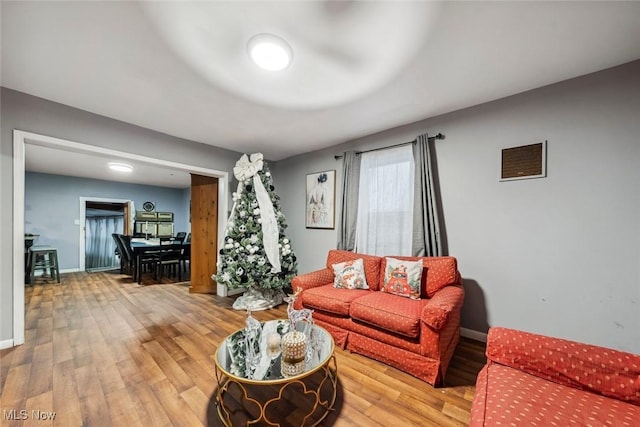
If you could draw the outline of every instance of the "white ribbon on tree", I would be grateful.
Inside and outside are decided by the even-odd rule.
[[[250,160],[245,153],[237,162],[233,170],[235,176],[238,181],[238,187],[232,210],[230,217],[230,221],[235,218],[236,200],[239,200],[246,181],[252,178],[258,204],[260,211],[261,225],[263,236],[263,242],[266,255],[275,272],[281,272],[281,267],[278,246],[278,242],[279,232],[275,212],[270,198],[258,174],[263,168],[263,155],[260,153],[251,154]]]

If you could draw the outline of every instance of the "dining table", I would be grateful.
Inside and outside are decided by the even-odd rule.
[[[133,264],[134,268],[133,277],[134,282],[136,281],[141,285],[142,279],[142,260],[146,254],[147,255],[160,251],[161,247],[159,238],[131,238],[131,247],[133,255]],[[184,248],[190,247],[190,242],[181,242]]]

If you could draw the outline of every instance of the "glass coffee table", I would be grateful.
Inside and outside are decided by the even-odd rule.
[[[222,422],[228,426],[253,425],[290,426],[316,426],[326,417],[333,408],[337,392],[337,367],[334,354],[334,341],[330,334],[323,328],[316,325],[297,326],[301,332],[305,326],[308,344],[305,360],[300,374],[288,376],[282,374],[283,361],[278,346],[273,347],[289,329],[289,320],[273,320],[262,323],[262,332],[255,342],[256,356],[252,358],[246,358],[245,329],[238,330],[223,340],[216,353],[215,370],[218,387],[215,393],[218,414]]]

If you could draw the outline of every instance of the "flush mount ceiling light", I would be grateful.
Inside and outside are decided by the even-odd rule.
[[[115,171],[122,172],[132,172],[134,168],[130,165],[124,163],[114,162],[109,162],[108,165],[110,169]]]
[[[259,34],[252,37],[249,41],[247,46],[249,55],[253,62],[258,66],[263,69],[271,71],[279,71],[283,70],[289,66],[292,60],[293,54],[292,50],[288,43],[283,39],[272,34]]]

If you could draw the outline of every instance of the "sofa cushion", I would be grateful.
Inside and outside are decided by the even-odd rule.
[[[334,284],[334,288],[349,289],[369,289],[365,275],[362,257],[357,259],[352,261],[347,261],[333,265],[332,267],[335,275]]]
[[[382,292],[371,292],[370,294],[360,297],[351,303],[350,314],[353,319],[399,334],[412,338],[418,337],[420,330],[420,317],[427,300],[413,300]]]
[[[440,257],[416,257],[394,256],[394,258],[401,260],[407,260],[412,261],[421,260],[424,267],[421,280],[421,296],[425,298],[431,298],[439,290],[444,287],[452,284],[459,283],[459,275],[457,269],[457,261],[455,257],[448,256]],[[381,262],[380,273],[381,271],[380,282],[384,284],[384,276],[386,269],[386,259],[382,258]]]
[[[334,288],[332,283],[327,285],[305,290],[300,296],[304,307],[320,310],[348,317],[350,310],[350,306],[353,300],[371,293],[373,291],[361,289],[342,289]]]
[[[505,328],[495,327],[489,330],[486,354],[489,360],[520,370],[553,382],[619,399],[640,406],[640,356],[602,347]]]
[[[415,261],[403,260],[388,257],[384,259],[386,265],[384,279],[382,282],[382,291],[408,298],[417,299],[421,299],[421,280],[423,269],[423,263],[419,260]]]
[[[640,417],[640,407],[596,394],[548,381],[513,368],[494,363],[488,363],[479,374],[476,383],[476,395],[472,405],[470,427],[502,425],[574,426],[626,426],[632,426]]]
[[[378,282],[380,278],[380,266],[382,258],[377,256],[362,254],[341,250],[330,250],[327,257],[327,262],[326,266],[332,271],[332,265],[347,261],[355,260],[359,258],[363,259],[366,280],[370,289],[375,290],[379,290],[380,287]]]

